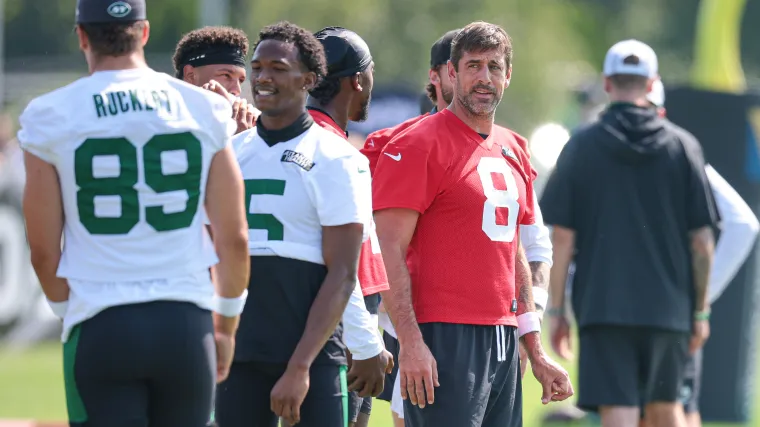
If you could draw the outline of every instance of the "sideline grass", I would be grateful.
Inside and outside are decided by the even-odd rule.
[[[15,352],[0,349],[0,419],[34,419],[42,421],[62,421],[66,419],[66,410],[63,389],[62,364],[61,348],[59,344],[49,343],[21,352]],[[525,427],[540,427],[540,420],[547,409],[561,404],[553,404],[546,407],[540,403],[541,388],[528,371],[524,384],[524,401]],[[385,402],[374,400],[373,405],[373,413],[369,427],[393,427],[388,406]],[[575,380],[574,364],[564,364]],[[760,403],[760,393],[756,393],[756,419]],[[725,424],[706,424],[706,427],[729,427]],[[754,425],[760,424],[756,421]]]

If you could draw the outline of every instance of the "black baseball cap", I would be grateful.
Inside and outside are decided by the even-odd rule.
[[[133,22],[147,19],[146,10],[146,0],[78,0],[76,11],[76,23],[80,24],[122,22]]]
[[[341,27],[327,27],[315,33],[315,36],[322,44],[324,48],[327,62],[328,72],[327,77],[346,77],[365,70],[369,67],[372,62],[372,57],[368,45],[359,35],[352,31]]]
[[[455,29],[446,33],[432,45],[430,57],[430,67],[431,69],[447,63],[450,58],[451,52],[451,48],[454,37],[459,33],[461,29]]]

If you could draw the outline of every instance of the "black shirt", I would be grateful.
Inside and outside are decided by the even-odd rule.
[[[667,120],[659,118],[654,111],[628,104],[614,104],[594,123],[576,132],[563,150],[545,188],[540,204],[545,224],[565,227],[575,231],[575,273],[572,286],[572,306],[580,327],[603,324],[609,325],[646,326],[682,331],[691,330],[695,301],[689,232],[716,223],[717,213],[704,169],[705,165],[700,145],[692,135]]]

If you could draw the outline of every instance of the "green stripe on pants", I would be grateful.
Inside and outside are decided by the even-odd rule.
[[[340,383],[343,408],[343,417],[344,421],[343,426],[348,427],[348,401],[347,378],[347,366],[341,364],[340,369]]]
[[[76,325],[72,330],[67,342],[63,344],[63,363],[65,387],[65,392],[69,422],[72,423],[84,423],[89,419],[84,405],[76,385],[75,376],[75,368],[77,348],[80,335],[80,325]]]

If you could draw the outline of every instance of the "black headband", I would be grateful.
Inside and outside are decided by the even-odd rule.
[[[227,64],[246,68],[245,58],[242,52],[242,50],[236,47],[224,46],[222,47],[214,47],[204,52],[195,54],[184,61],[179,70],[180,75],[182,77],[184,65],[190,65],[196,67],[215,64]]]

